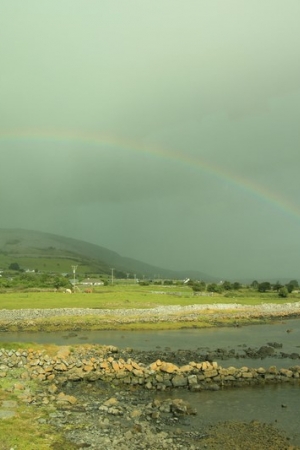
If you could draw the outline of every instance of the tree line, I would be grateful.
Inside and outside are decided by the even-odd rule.
[[[261,293],[272,292],[276,292],[278,296],[284,298],[294,291],[299,289],[299,285],[297,280],[290,280],[287,284],[283,284],[278,281],[273,284],[267,281],[259,282],[255,280],[249,285],[243,285],[239,282],[232,282],[225,280],[224,282],[216,283],[206,283],[202,281],[189,280],[186,285],[190,286],[194,293],[200,292],[204,292],[221,293],[232,291],[238,291],[242,289],[254,290]]]

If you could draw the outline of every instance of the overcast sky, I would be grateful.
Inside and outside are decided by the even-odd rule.
[[[0,227],[33,229],[77,238],[106,247],[123,255],[170,269],[194,269],[225,279],[300,278],[300,18],[300,0],[0,0]]]

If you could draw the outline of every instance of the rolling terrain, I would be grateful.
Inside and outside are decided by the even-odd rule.
[[[145,277],[149,278],[160,277],[165,278],[180,279],[188,277],[199,279],[206,281],[216,281],[216,278],[197,271],[174,271],[152,265],[130,258],[124,257],[115,252],[103,247],[83,241],[47,233],[36,231],[17,229],[0,229],[0,269],[4,270],[8,268],[11,263],[17,262],[22,269],[57,272],[71,272],[71,265],[78,265],[77,273],[83,273],[111,274],[111,268],[115,268],[115,275],[121,277],[132,276],[135,274],[138,278]]]

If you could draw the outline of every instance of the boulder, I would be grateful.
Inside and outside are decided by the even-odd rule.
[[[172,383],[174,387],[179,387],[186,386],[188,383],[188,378],[182,375],[175,375],[172,380]]]

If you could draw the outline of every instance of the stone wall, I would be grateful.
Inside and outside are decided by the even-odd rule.
[[[112,346],[103,346],[88,349],[82,348],[60,347],[57,353],[51,356],[44,351],[26,350],[10,350],[0,349],[0,378],[6,377],[10,369],[21,368],[21,376],[22,380],[31,379],[53,382],[78,381],[84,380],[89,381],[103,380],[115,385],[139,385],[149,389],[162,390],[169,388],[184,387],[194,391],[205,389],[217,390],[223,387],[250,385],[270,383],[292,382],[299,383],[300,377],[300,366],[295,366],[288,369],[272,367],[255,369],[247,367],[235,368],[236,367],[223,368],[215,362],[192,362],[181,367],[168,362],[157,360],[148,365],[138,362],[131,358],[124,359],[118,349]]]

